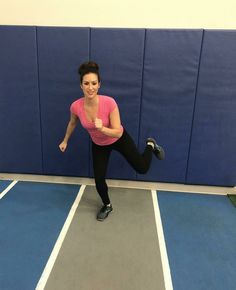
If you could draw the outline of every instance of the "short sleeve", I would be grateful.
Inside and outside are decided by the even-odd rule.
[[[79,99],[75,101],[71,104],[70,108],[70,112],[74,114],[75,115],[79,116],[80,114],[82,103],[82,99]]]
[[[110,112],[112,112],[117,106],[118,108],[116,101],[112,98],[110,96],[109,100],[109,104]]]
[[[71,113],[75,114],[75,102],[73,102],[70,107],[70,111]]]

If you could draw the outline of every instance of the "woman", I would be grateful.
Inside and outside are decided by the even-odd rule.
[[[80,76],[80,83],[84,96],[72,103],[70,109],[71,113],[71,117],[67,127],[64,139],[59,147],[62,152],[66,150],[68,141],[79,120],[84,128],[88,131],[92,141],[92,149],[93,165],[96,188],[104,204],[97,215],[97,220],[102,221],[106,218],[113,209],[109,198],[107,185],[105,179],[109,157],[112,150],[116,150],[121,153],[131,166],[139,173],[143,174],[147,172],[150,166],[152,158],[152,152],[160,160],[164,159],[164,151],[162,147],[158,145],[153,138],[146,139],[146,146],[143,154],[140,154],[134,142],[122,125],[120,119],[119,109],[114,99],[107,96],[97,95],[101,84],[99,69],[99,65],[91,61],[82,64],[79,68],[78,72]]]

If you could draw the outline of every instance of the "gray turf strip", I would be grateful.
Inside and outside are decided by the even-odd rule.
[[[164,290],[164,285],[160,255],[152,201],[151,191],[135,189],[115,188],[109,188],[110,195],[114,210],[104,222],[100,222],[96,220],[96,214],[101,205],[100,199],[97,194],[94,186],[88,186],[85,190],[59,254],[45,288],[47,290],[112,290]]]

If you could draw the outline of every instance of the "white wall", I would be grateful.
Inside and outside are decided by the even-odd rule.
[[[114,27],[137,28],[203,28],[236,29],[236,1],[234,0],[140,0],[44,0],[0,0],[0,24],[5,25],[26,25],[59,26],[99,27]]]

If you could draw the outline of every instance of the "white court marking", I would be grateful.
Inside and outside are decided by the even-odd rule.
[[[75,200],[73,204],[66,220],[58,238],[53,249],[48,261],[46,265],[39,281],[35,289],[36,290],[43,290],[46,284],[50,274],[52,270],[57,257],[62,245],[70,225],[72,221],[74,215],[79,204],[85,189],[86,185],[81,185],[80,189]]]
[[[2,199],[7,193],[8,192],[13,188],[18,181],[13,181],[0,195],[0,199]]]
[[[165,290],[173,290],[172,280],[171,275],[169,263],[168,258],[165,241],[162,224],[160,212],[159,205],[157,197],[157,194],[155,190],[153,190],[151,191],[152,195],[154,210],[156,224],[157,232],[159,243],[161,258],[162,265],[164,278]]]

